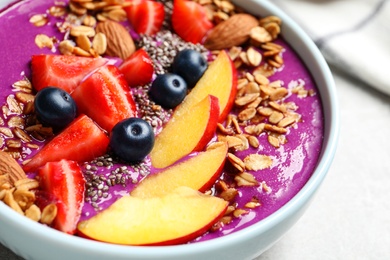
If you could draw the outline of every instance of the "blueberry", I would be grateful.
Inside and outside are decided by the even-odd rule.
[[[77,114],[77,109],[76,104],[70,94],[63,90],[59,88],[55,87],[47,87],[40,90],[37,94],[34,101],[34,108],[38,119],[43,125],[53,127],[54,130],[60,130],[64,128],[72,122],[75,118]]]
[[[186,82],[189,89],[193,88],[202,76],[206,70],[208,66],[207,61],[202,55],[202,54],[197,51],[189,49],[185,49],[179,52],[178,52],[174,59],[172,66],[172,71],[177,74],[184,78]]]
[[[152,128],[149,123],[142,119],[133,117],[125,119],[117,123],[113,128],[110,135],[110,147],[113,153],[121,159],[127,162],[137,162],[141,161],[149,154],[152,149],[154,145],[154,133]]]
[[[171,73],[167,73],[165,74],[161,74],[156,77],[151,86],[149,93],[153,101],[165,108],[173,108],[180,104],[186,96],[187,92],[187,85],[183,78],[178,75]]]

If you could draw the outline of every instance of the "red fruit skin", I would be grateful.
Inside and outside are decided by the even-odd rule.
[[[62,159],[77,161],[79,162],[88,161],[105,154],[108,149],[109,139],[105,132],[94,123],[90,118],[85,115],[80,115],[66,128],[45,145],[38,153],[34,155],[28,163],[23,166],[24,172],[33,172],[48,162],[60,161]]]
[[[140,3],[147,1],[148,0],[127,0],[125,1],[130,3],[132,4],[123,7],[127,15],[127,17],[130,23],[133,24],[135,22],[136,18],[136,16],[137,8],[132,8],[134,7]]]
[[[135,52],[122,63],[119,67],[119,69],[124,75],[129,87],[143,86],[151,82],[153,76],[154,70],[153,63],[148,53],[142,48]]]
[[[217,97],[210,95],[209,94],[210,108],[209,123],[208,123],[204,133],[202,137],[198,142],[197,146],[193,149],[193,153],[195,151],[200,151],[204,149],[204,148],[209,142],[212,138],[216,130],[219,116],[220,112],[219,101]]]
[[[195,2],[184,0],[174,0],[173,12],[171,20],[174,31],[184,40],[188,42],[195,43],[201,43],[208,31],[214,27],[213,23],[209,20],[208,20],[205,8],[199,4]]]
[[[60,88],[69,93],[71,93],[88,74],[107,63],[109,61],[104,58],[92,58],[75,56],[61,55],[45,55],[33,55],[31,63],[32,75],[32,85],[36,91],[38,91],[48,86],[52,86]]]
[[[69,234],[75,234],[78,221],[79,221],[84,203],[85,185],[85,180],[83,176],[82,171],[77,162],[65,160],[61,160],[57,162],[49,162],[39,169],[38,175],[43,192],[49,196],[49,200],[54,198],[57,209],[57,214],[53,222],[52,226],[56,229]]]
[[[136,0],[131,2],[133,3],[125,8],[127,15],[128,19],[136,32],[139,34],[153,35],[159,31],[160,31],[164,21],[165,15],[164,5],[162,3],[153,1],[145,0]]]
[[[75,101],[79,112],[87,115],[95,121],[98,125],[109,133],[115,125],[115,124],[124,119],[137,116],[136,105],[133,98],[131,90],[128,85],[123,74],[113,65],[105,65],[91,75],[77,87],[71,95]]]
[[[219,123],[223,123],[225,120],[228,114],[229,114],[233,107],[237,92],[237,70],[232,60],[230,59],[231,68],[233,77],[232,81],[231,90],[229,98],[229,101],[228,101],[226,106],[223,111],[222,110],[218,121]]]

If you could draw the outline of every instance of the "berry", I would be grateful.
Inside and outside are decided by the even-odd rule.
[[[202,54],[197,51],[189,49],[186,49],[179,52],[174,59],[172,66],[173,73],[180,75],[186,82],[189,89],[193,88],[202,76],[206,70],[208,66],[207,61],[202,55]]]
[[[165,12],[163,3],[147,0],[142,1],[138,0],[132,2],[132,4],[125,8],[127,15],[128,19],[136,32],[139,34],[153,35],[157,33],[161,28],[163,24],[165,16]]]
[[[105,132],[88,117],[85,115],[80,115],[67,127],[52,139],[35,154],[28,163],[23,166],[24,172],[34,172],[34,171],[48,162],[58,161],[62,159],[71,160],[80,162],[89,161],[99,156],[103,155],[108,151],[109,139]]]
[[[62,129],[71,123],[75,119],[77,111],[76,104],[72,97],[65,91],[59,88],[53,87],[46,87],[38,92],[35,98],[34,102],[34,106],[38,119],[42,124],[53,127],[56,131]]]
[[[153,63],[149,55],[144,48],[139,49],[131,55],[119,66],[119,70],[123,73],[126,80],[129,86],[129,87],[133,87],[142,86],[147,84],[151,82],[153,76],[154,70]]]
[[[32,85],[36,91],[38,91],[48,86],[55,86],[64,90],[70,93],[75,89],[86,76],[96,69],[102,66],[109,61],[105,58],[94,58],[65,55],[48,55],[43,54],[39,55],[33,55],[31,60],[32,78]]]
[[[109,133],[116,123],[126,118],[137,116],[137,108],[131,90],[127,84],[125,77],[115,65],[106,65],[101,67],[80,84],[74,91],[72,95],[77,105],[79,113],[87,114],[91,118],[102,128]]]
[[[57,214],[53,222],[53,227],[68,234],[75,234],[77,224],[81,216],[81,212],[84,204],[85,182],[82,171],[78,163],[74,161],[66,160],[62,159],[61,161],[49,162],[39,169],[38,174],[43,192],[38,194],[46,194],[46,199],[48,200],[53,199],[55,204],[57,207]]]
[[[186,96],[187,90],[187,85],[184,79],[180,76],[176,74],[169,73],[158,75],[152,84],[149,93],[152,99],[158,104],[166,108],[173,108],[180,104]]]
[[[121,159],[127,162],[137,162],[141,161],[149,154],[152,149],[154,145],[154,133],[152,127],[145,120],[138,118],[131,118],[125,119],[116,124],[112,130],[110,137],[110,147],[113,153]]]
[[[172,16],[171,20],[174,31],[184,40],[188,42],[195,43],[201,43],[207,32],[213,28],[213,23],[209,20],[207,16],[207,12],[206,8],[198,3],[192,1],[182,0],[173,0],[173,9]]]

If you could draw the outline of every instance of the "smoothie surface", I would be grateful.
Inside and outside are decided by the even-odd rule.
[[[215,231],[207,233],[193,241],[202,241],[226,235],[249,226],[265,218],[276,211],[291,199],[305,184],[315,169],[321,151],[323,139],[323,115],[321,101],[314,82],[308,70],[294,51],[283,39],[280,38],[274,42],[284,47],[282,55],[285,64],[269,78],[270,82],[280,80],[290,93],[282,102],[293,102],[297,107],[297,112],[301,117],[298,123],[289,128],[285,136],[287,141],[277,149],[269,143],[265,134],[260,134],[258,138],[260,144],[258,148],[251,147],[244,151],[238,151],[234,154],[242,159],[251,154],[258,154],[265,155],[272,159],[272,165],[265,169],[250,172],[260,184],[253,187],[236,187],[239,193],[235,200],[237,208],[244,208],[245,204],[255,198],[261,205],[253,209],[247,209],[247,213],[237,218],[233,218],[232,222]],[[59,42],[65,38],[64,34],[58,30],[57,23],[63,21],[63,17],[47,16],[49,20],[45,26],[37,27],[28,21],[35,14],[47,14],[47,10],[53,5],[55,1],[41,0],[25,0],[11,6],[0,13],[0,54],[1,58],[0,67],[0,99],[3,105],[7,102],[7,97],[13,93],[12,84],[25,78],[31,79],[31,71],[30,66],[31,56],[37,54],[60,54],[57,45],[51,49],[38,47],[34,42],[37,34],[43,34],[56,38]],[[124,194],[130,192],[136,184],[149,174],[155,174],[158,170],[151,168],[149,157],[139,165],[133,166],[124,164],[102,165],[95,162],[80,163],[88,180],[92,181],[94,175],[99,177],[101,182],[105,181],[113,175],[114,170],[120,177],[120,182],[101,190],[104,194],[94,199],[92,194],[86,196],[86,200],[80,220],[88,219],[107,207]],[[316,94],[303,97],[290,91],[300,85],[304,86],[305,90],[311,91]],[[40,149],[31,149],[24,146],[20,163],[35,154]],[[230,183],[232,179],[227,170],[222,173],[220,179]],[[10,118],[2,115],[5,126]],[[33,140],[40,147],[46,143]],[[113,63],[118,63],[118,59],[113,59]],[[232,113],[238,113],[237,109],[233,109]],[[213,192],[218,193],[214,187]]]

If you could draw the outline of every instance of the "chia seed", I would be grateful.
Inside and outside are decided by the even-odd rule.
[[[151,58],[153,62],[156,74],[163,74],[169,72],[172,63],[174,58],[179,51],[186,49],[192,49],[197,51],[203,54],[206,59],[207,59],[209,51],[201,44],[195,44],[183,41],[179,36],[175,34],[168,30],[163,30],[152,36],[142,35],[138,43],[138,47],[143,47],[147,51]]]

